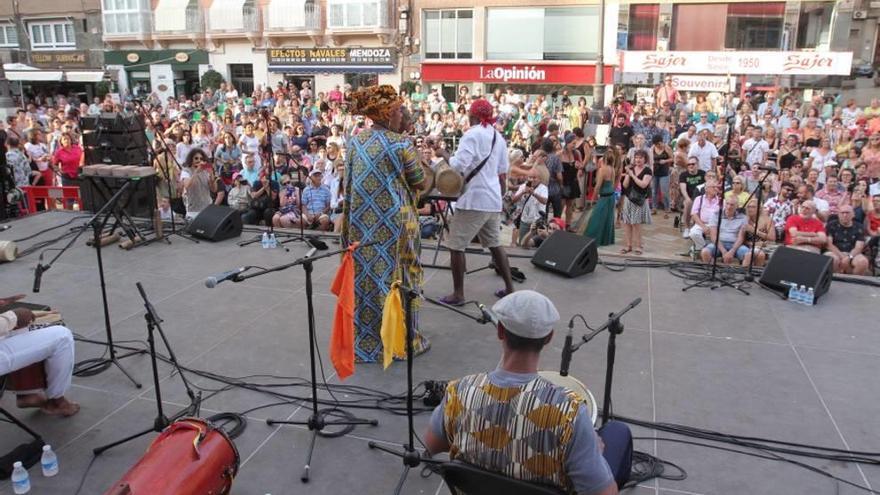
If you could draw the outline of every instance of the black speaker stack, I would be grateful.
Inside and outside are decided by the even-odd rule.
[[[81,119],[81,127],[83,131],[83,142],[85,149],[87,164],[145,165],[149,165],[148,144],[145,132],[145,121],[141,115],[125,115],[118,113],[101,113],[100,115],[86,116]]]
[[[196,237],[214,242],[240,236],[241,235],[243,226],[240,212],[232,208],[223,206],[214,205],[210,205],[200,212],[188,227],[188,233]]]
[[[788,294],[791,284],[803,285],[814,290],[814,304],[829,290],[833,274],[832,259],[828,256],[787,247],[780,247],[773,254],[763,272],[759,282],[765,286],[784,295]]]
[[[597,245],[594,239],[585,236],[563,231],[556,231],[542,242],[531,261],[537,267],[572,278],[592,272],[595,268],[598,261]]]

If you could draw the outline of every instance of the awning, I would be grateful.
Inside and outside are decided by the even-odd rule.
[[[5,63],[3,67],[6,79],[10,81],[61,81],[63,74],[61,71],[47,70],[42,70],[20,63]]]
[[[186,13],[190,0],[160,0],[154,12],[155,26],[155,30],[160,32],[165,31],[185,31],[187,18]]]
[[[103,80],[105,75],[104,71],[94,71],[65,71],[65,79],[69,82],[99,82]]]
[[[267,25],[267,30],[280,30],[300,28],[306,26],[305,9],[306,0],[271,0],[268,9],[268,14],[264,20]]]
[[[344,65],[335,66],[297,65],[269,65],[269,72],[280,73],[311,74],[332,73],[393,73],[395,69],[393,65],[366,65],[362,66]]]
[[[208,15],[209,28],[213,30],[240,30],[244,28],[243,7],[246,0],[214,0],[209,10]]]

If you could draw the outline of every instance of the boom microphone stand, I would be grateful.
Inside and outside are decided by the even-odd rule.
[[[77,369],[77,374],[94,370],[94,373],[102,372],[111,365],[117,366],[137,388],[142,388],[141,384],[120,364],[119,360],[134,355],[143,353],[143,351],[132,351],[118,356],[113,341],[102,256],[102,233],[120,198],[128,189],[132,185],[132,181],[126,181],[120,189],[81,227],[79,232],[45,265],[42,264],[42,252],[36,268],[33,292],[39,293],[42,274],[50,269],[55,262],[65,253],[90,226],[93,230],[93,241],[97,259],[106,336],[109,353],[109,358],[100,358],[84,361],[80,364],[88,363],[85,367]]]
[[[109,449],[135,439],[152,432],[161,432],[172,422],[186,415],[198,416],[202,398],[201,393],[195,394],[180,367],[178,361],[164,332],[161,327],[162,320],[158,315],[153,305],[148,299],[141,282],[137,282],[136,286],[143,300],[146,311],[144,316],[147,323],[148,336],[157,409],[157,416],[152,427],[106,445],[93,449],[93,453],[96,457]],[[170,419],[164,415],[158,370],[154,334],[155,330],[159,333],[169,354],[169,359],[183,383],[190,400],[190,406],[180,411]]]
[[[752,240],[750,252],[750,261],[744,277],[745,281],[750,282],[754,281],[754,276],[752,272],[755,256],[755,246],[757,242],[757,231],[762,209],[762,201],[763,185],[766,180],[770,177],[770,173],[766,173],[759,181],[758,185],[753,194],[756,198],[757,202],[757,213],[754,230],[752,234]],[[763,170],[768,172],[773,171],[777,171],[777,169],[773,167],[759,167],[759,170]],[[752,200],[750,196],[746,203],[746,206]]]
[[[581,341],[575,345],[571,345],[571,330],[575,318],[583,316],[577,315],[569,321],[569,331],[563,351],[562,367],[559,375],[568,376],[568,367],[572,354],[582,346],[590,341],[603,331],[608,330],[609,336],[607,347],[607,356],[605,381],[602,416],[602,423],[603,427],[609,420],[611,415],[611,398],[613,374],[616,352],[616,336],[622,334],[624,328],[620,321],[622,316],[641,303],[641,298],[636,298],[619,312],[609,314],[608,319],[600,327],[593,329],[590,334],[582,336]]]
[[[325,427],[332,426],[378,425],[378,421],[359,418],[346,414],[346,419],[338,420],[326,420],[327,415],[337,412],[339,408],[320,410],[318,403],[316,359],[316,327],[313,303],[313,293],[312,274],[314,261],[344,253],[347,249],[338,250],[316,256],[314,254],[317,249],[313,247],[305,256],[293,262],[266,269],[246,275],[238,273],[227,278],[235,282],[239,282],[266,274],[285,270],[295,266],[301,265],[305,273],[305,290],[307,302],[307,314],[309,341],[310,359],[312,413],[307,421],[295,421],[266,419],[267,425],[283,424],[307,426],[312,433],[312,436],[301,480],[304,484],[309,481],[312,458],[316,444],[317,436],[321,434]],[[358,248],[376,244],[371,242],[358,245]]]

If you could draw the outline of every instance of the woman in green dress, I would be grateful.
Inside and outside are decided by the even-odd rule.
[[[615,182],[618,175],[616,168],[618,158],[614,148],[610,148],[603,156],[599,167],[596,173],[596,187],[599,197],[589,219],[584,235],[594,239],[599,246],[613,245],[615,241],[614,223],[615,207]]]

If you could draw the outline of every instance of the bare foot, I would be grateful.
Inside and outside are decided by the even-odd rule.
[[[75,415],[80,409],[80,405],[65,398],[61,397],[56,399],[49,399],[41,409],[42,412],[49,415],[68,417]]]
[[[41,393],[33,393],[29,394],[21,394],[17,395],[16,403],[17,407],[21,409],[32,408],[38,408],[43,406],[47,401],[46,397]]]

